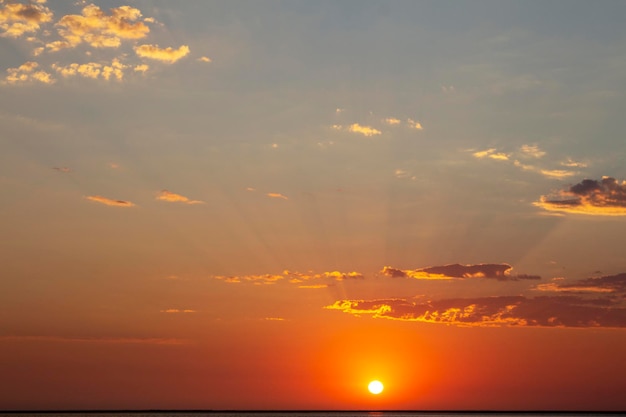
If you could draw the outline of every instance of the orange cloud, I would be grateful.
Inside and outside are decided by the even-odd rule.
[[[401,123],[401,120],[400,120],[396,118],[390,117],[383,120],[386,124],[392,125],[396,125]]]
[[[570,187],[566,190],[561,190],[554,196],[541,196],[539,200],[533,204],[546,210],[553,211],[577,214],[595,215],[604,216],[626,216],[626,181],[619,182],[615,179],[611,177],[603,177],[602,180],[597,180],[585,179],[579,183]]]
[[[28,4],[15,3],[11,2],[3,5],[0,9],[0,28],[3,32],[1,36],[17,38],[26,33],[34,32],[40,29],[41,24],[52,21],[53,14],[49,9],[40,2]]]
[[[0,336],[0,341],[30,341],[41,342],[64,343],[83,343],[106,344],[137,344],[160,345],[179,345],[188,343],[188,341],[182,339],[164,338],[136,338],[92,337],[74,337],[52,336],[38,336],[34,335],[20,336],[10,336]]]
[[[491,148],[486,150],[474,152],[472,155],[477,158],[481,159],[486,157],[492,159],[497,160],[508,161],[509,159],[509,155],[504,153],[498,152],[497,153],[495,148]]]
[[[108,81],[113,77],[119,81],[123,80],[124,70],[129,66],[123,64],[117,59],[113,59],[112,63],[108,65],[92,62],[83,64],[73,63],[66,66],[62,66],[54,63],[51,67],[64,77],[80,76],[85,78],[89,78],[93,79],[102,78]]]
[[[289,198],[279,193],[267,193],[266,195],[269,197],[273,198],[277,198],[281,199],[288,200]]]
[[[5,81],[8,84],[16,84],[37,81],[46,84],[53,84],[55,81],[49,73],[36,69],[39,67],[38,63],[29,61],[16,68],[8,68],[7,71],[8,75],[6,76]]]
[[[84,197],[88,200],[100,203],[105,205],[119,207],[133,207],[136,205],[133,203],[128,201],[120,200],[115,200],[100,196],[95,195],[97,196],[90,196]]]
[[[529,298],[522,296],[496,296],[492,297],[464,298],[448,299],[419,302],[414,299],[348,300],[340,300],[323,308],[341,311],[355,316],[370,315],[374,318],[381,318],[394,320],[463,326],[479,326],[483,327],[506,326],[563,327],[597,327],[626,328],[626,309],[608,299],[591,299],[569,296],[543,297]]]
[[[134,49],[136,53],[139,57],[147,58],[168,63],[174,63],[189,54],[190,50],[187,45],[182,45],[177,50],[170,47],[166,48],[161,48],[157,45],[150,45],[146,44],[137,46]]]
[[[478,264],[472,265],[450,264],[448,265],[436,266],[413,270],[403,270],[387,266],[383,267],[381,274],[394,278],[401,277],[430,280],[442,280],[472,278],[482,278],[495,279],[501,281],[530,280],[537,280],[541,278],[540,276],[523,274],[517,275],[511,275],[512,266],[507,264]]]
[[[423,130],[423,128],[420,122],[414,120],[409,118],[407,121],[408,126],[413,129],[419,130]]]
[[[286,270],[279,274],[246,275],[242,276],[217,276],[213,277],[228,283],[252,283],[257,285],[266,284],[273,284],[279,281],[285,281],[291,284],[299,284],[298,287],[301,288],[315,289],[328,287],[328,283],[302,284],[308,281],[317,280],[335,281],[354,280],[364,279],[363,274],[353,271],[349,272],[333,271],[314,273],[313,272],[303,273]]]
[[[194,313],[198,312],[196,310],[188,309],[180,310],[182,309],[167,309],[165,310],[160,310],[161,313],[175,314],[182,313]]]
[[[197,61],[207,63],[213,62],[212,61],[209,57],[203,56],[197,59]]]
[[[178,202],[191,205],[196,204],[204,204],[204,201],[192,200],[184,196],[171,192],[167,190],[163,190],[159,192],[156,198],[157,200],[169,202]]]
[[[521,150],[523,156],[535,158],[540,158],[546,155],[546,152],[541,150],[537,145],[522,145],[520,149],[520,152]]]
[[[349,132],[361,134],[367,137],[371,137],[373,136],[382,134],[382,132],[370,126],[363,125],[357,124],[359,123],[355,123],[347,127],[342,125],[335,124],[330,127],[334,130],[345,130]]]
[[[626,294],[626,273],[619,273],[621,274],[581,279],[569,284],[562,281],[539,285],[535,289],[539,291],[564,292],[577,293],[621,293]]]
[[[72,48],[84,43],[96,48],[115,48],[120,46],[122,40],[133,39],[140,39],[146,37],[150,30],[148,26],[140,20],[142,14],[138,9],[128,6],[122,6],[110,9],[111,15],[107,14],[93,3],[84,7],[80,15],[67,15],[60,19],[57,24],[59,34],[64,40],[50,42],[46,46],[49,50],[56,51],[67,48]]]

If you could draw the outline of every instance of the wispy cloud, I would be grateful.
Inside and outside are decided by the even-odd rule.
[[[579,161],[576,161],[570,158],[567,159],[567,160],[560,163],[560,165],[567,167],[571,167],[584,168],[588,166],[587,163]]]
[[[578,280],[572,283],[567,283],[560,280],[556,282],[541,284],[535,287],[536,290],[543,291],[574,293],[621,293],[626,294],[626,273],[621,273],[616,275],[610,275],[606,276],[594,277]]]
[[[116,200],[101,196],[96,195],[94,196],[86,196],[85,199],[92,201],[109,206],[120,207],[133,207],[136,205],[129,201],[120,200]]]
[[[408,278],[430,280],[443,280],[473,278],[482,278],[495,279],[501,281],[532,280],[538,280],[542,278],[538,276],[525,274],[515,275],[511,274],[513,267],[507,264],[474,264],[470,265],[450,264],[449,265],[435,266],[412,270],[403,270],[387,266],[383,267],[380,274],[395,278]]]
[[[520,151],[523,156],[535,158],[540,158],[546,155],[546,152],[541,150],[538,146],[539,145],[530,145],[526,144],[521,146]]]
[[[208,57],[204,56],[202,56],[198,58],[197,61],[205,63],[209,63],[213,61]]]
[[[240,276],[216,276],[213,278],[229,283],[252,283],[258,285],[269,284],[273,284],[279,281],[283,281],[292,284],[296,284],[300,288],[316,289],[328,287],[328,283],[332,282],[350,280],[361,280],[365,278],[363,274],[359,272],[353,271],[344,272],[340,271],[329,271],[317,273],[311,271],[307,272],[299,272],[286,270],[279,274],[244,275]],[[317,281],[314,283],[309,283],[312,281]]]
[[[488,158],[496,160],[507,161],[509,160],[509,154],[503,153],[501,152],[497,152],[495,148],[491,148],[489,149],[484,150],[480,151],[477,151],[472,154],[473,156],[480,159],[484,158]]]
[[[393,117],[389,117],[385,119],[384,118],[383,122],[389,125],[397,125],[401,123],[401,120]]]
[[[166,309],[164,310],[160,310],[161,313],[174,314],[178,314],[183,313],[181,314],[191,313],[195,313],[198,311],[191,309]]]
[[[73,171],[70,168],[66,167],[53,167],[52,169],[56,170],[57,172],[64,173],[69,173]]]
[[[167,190],[162,190],[157,194],[156,199],[162,201],[170,202],[181,203],[192,205],[197,204],[204,204],[203,201],[196,200],[192,200],[182,195],[171,192]]]
[[[373,137],[371,136],[381,135],[382,133],[381,131],[373,127],[365,125],[361,125],[358,123],[354,123],[348,126],[345,126],[337,124],[332,125],[331,128],[335,130],[344,130],[353,133],[360,134],[367,137]]]
[[[137,46],[134,48],[135,52],[139,57],[152,59],[167,63],[174,63],[188,55],[191,51],[187,45],[183,45],[176,49],[171,47],[161,48],[157,45],[146,44]]]
[[[287,200],[289,199],[288,197],[282,194],[278,193],[268,193],[265,195],[271,198],[275,198]]]
[[[609,177],[603,177],[602,180],[585,179],[579,183],[572,186],[565,190],[558,191],[555,195],[549,196],[541,196],[539,200],[533,204],[546,210],[568,213],[605,216],[626,216],[626,181],[618,182],[615,178]]]

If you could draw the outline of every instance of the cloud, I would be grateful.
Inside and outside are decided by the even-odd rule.
[[[65,15],[57,23],[59,35],[64,39],[46,44],[47,49],[54,52],[67,48],[73,48],[85,42],[95,48],[116,48],[120,46],[122,40],[134,40],[146,37],[150,30],[148,26],[140,19],[142,15],[139,9],[128,6],[122,6],[110,9],[110,15],[105,14],[97,5],[91,4],[84,7],[80,15]]]
[[[281,199],[288,200],[289,198],[279,193],[267,193],[266,196],[273,198],[277,198]]]
[[[486,150],[474,152],[472,155],[477,158],[481,159],[486,157],[491,159],[505,161],[509,160],[509,155],[504,153],[498,152],[497,153],[495,148],[491,148]]]
[[[88,200],[100,203],[105,205],[119,207],[133,207],[136,205],[135,204],[129,201],[119,200],[115,200],[100,196],[95,195],[97,196],[90,196],[84,197]]]
[[[187,45],[183,45],[176,49],[169,47],[165,48],[161,48],[157,45],[144,44],[135,47],[134,50],[139,57],[152,59],[168,63],[174,63],[189,54],[190,50]]]
[[[209,57],[203,56],[197,59],[197,61],[207,63],[213,62],[212,61]]]
[[[371,137],[373,136],[382,134],[382,132],[370,126],[366,126],[356,123],[352,124],[352,125],[345,127],[341,125],[335,124],[331,126],[332,129],[337,130],[345,130],[354,133],[361,134],[367,137]]]
[[[188,309],[180,310],[182,309],[166,309],[164,310],[160,310],[161,313],[175,314],[182,313],[194,313],[198,312],[196,310]]]
[[[626,181],[618,182],[615,178],[609,177],[603,177],[602,180],[585,179],[579,183],[572,186],[565,190],[558,191],[555,196],[541,196],[539,201],[532,204],[546,210],[578,214],[606,216],[622,216],[626,215]]]
[[[448,265],[436,266],[413,270],[403,270],[387,266],[383,267],[381,274],[394,278],[398,277],[428,280],[443,280],[473,278],[480,278],[495,279],[501,281],[534,280],[538,280],[542,278],[535,275],[519,274],[521,275],[510,275],[513,267],[507,264],[478,264],[472,265],[450,264]]]
[[[70,168],[66,167],[53,167],[52,169],[56,170],[57,172],[64,173],[69,173],[73,171]]]
[[[372,127],[368,126],[363,126],[357,123],[354,123],[348,127],[348,131],[355,133],[358,133],[363,135],[369,137],[376,135],[380,135],[382,132]]]
[[[101,78],[108,81],[113,77],[120,82],[123,78],[124,74],[124,70],[130,66],[121,63],[116,57],[109,65],[92,62],[82,64],[74,63],[64,66],[57,64],[52,64],[52,68],[64,77],[80,76],[86,78],[96,79]]]
[[[299,288],[306,288],[311,289],[324,288],[328,287],[328,282],[351,280],[360,280],[364,279],[364,275],[355,271],[346,272],[336,271],[331,271],[316,273],[311,271],[304,273],[286,270],[279,274],[246,275],[242,276],[216,276],[213,278],[229,283],[252,283],[257,285],[268,284],[273,284],[279,281],[284,281],[290,284],[297,284]],[[308,284],[309,281],[321,281],[327,281],[327,282]]]
[[[521,152],[523,156],[535,158],[540,158],[546,155],[546,152],[540,150],[538,146],[536,145],[522,145],[520,149]]]
[[[576,173],[572,171],[562,170],[553,170],[539,169],[539,172],[545,176],[555,178],[565,178],[570,177],[575,175]]]
[[[401,123],[401,120],[400,120],[396,118],[390,117],[385,119],[384,118],[384,123],[391,125],[396,125]]]
[[[420,122],[414,120],[409,118],[408,120],[407,118],[407,123],[410,128],[418,130],[423,130],[423,128]]]
[[[11,2],[3,5],[0,9],[0,30],[2,30],[1,36],[16,38],[21,36],[26,33],[30,33],[39,30],[42,24],[52,20],[53,14],[48,7],[44,6],[42,2],[26,4],[16,3]]]
[[[285,279],[284,275],[276,274],[265,274],[261,275],[256,275],[234,276],[216,276],[213,278],[229,283],[238,283],[247,282],[252,283],[256,285],[269,285],[274,284],[278,281]]]
[[[161,201],[172,202],[176,202],[193,205],[196,204],[204,204],[204,201],[192,200],[184,196],[171,192],[167,190],[163,190],[157,194],[156,199]]]
[[[535,289],[541,291],[546,291],[572,293],[626,293],[626,273],[619,273],[621,274],[597,277],[593,277],[575,281],[574,283],[563,283],[561,279],[560,281],[551,283],[538,285]]]
[[[269,321],[285,321],[285,319],[281,317],[265,317],[264,320]]]
[[[39,63],[29,61],[16,68],[8,68],[7,71],[8,74],[5,79],[5,83],[10,84],[14,84],[32,82],[34,81],[46,84],[52,84],[56,81],[52,78],[51,74],[41,70],[37,70]]]
[[[583,168],[587,167],[587,164],[583,162],[575,161],[570,158],[567,159],[567,160],[560,163],[560,165],[568,167],[576,167]]]
[[[626,309],[606,299],[589,299],[571,296],[541,297],[529,298],[522,296],[497,296],[489,297],[444,299],[424,302],[414,299],[340,300],[323,308],[340,311],[357,316],[370,315],[374,318],[380,318],[403,321],[465,326],[484,326],[489,327],[500,326],[549,327],[599,327],[622,328],[626,327]]]

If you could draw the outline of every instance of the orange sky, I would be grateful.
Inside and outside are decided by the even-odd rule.
[[[624,3],[491,1],[445,2],[223,0],[198,2],[136,1],[85,2],[0,0],[0,387],[0,410],[87,409],[258,409],[625,410],[626,284],[626,174],[623,115],[626,104]],[[370,395],[366,385],[376,378],[386,385],[382,395]]]

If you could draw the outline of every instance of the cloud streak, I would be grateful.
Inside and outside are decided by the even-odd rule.
[[[167,190],[163,190],[157,194],[156,199],[160,201],[188,204],[190,205],[201,204],[205,203],[202,201],[196,200],[192,200],[182,195],[171,192]]]
[[[143,45],[140,45],[134,48],[136,54],[140,57],[159,61],[172,64],[183,58],[189,54],[190,50],[187,45],[183,45],[176,49],[169,47],[165,48],[161,48],[157,45],[152,45],[147,44]]]
[[[135,204],[129,201],[120,200],[116,200],[101,196],[96,195],[94,196],[89,196],[85,197],[87,200],[110,206],[127,208],[130,207],[135,207]]]

